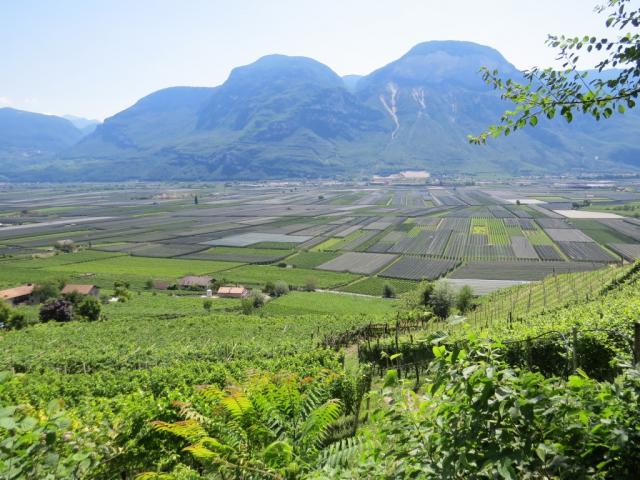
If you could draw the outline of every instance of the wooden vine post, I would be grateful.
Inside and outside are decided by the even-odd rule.
[[[634,347],[633,345],[634,353],[634,366],[640,366],[640,321],[636,321],[634,325]]]
[[[578,365],[577,356],[577,347],[578,335],[578,331],[577,327],[574,326],[572,329],[572,370],[574,374],[577,372]]]

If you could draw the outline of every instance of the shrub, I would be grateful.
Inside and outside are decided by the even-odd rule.
[[[212,308],[213,304],[213,303],[211,299],[205,299],[203,302],[203,307],[206,312],[210,312]]]
[[[249,297],[242,298],[241,303],[241,310],[243,314],[248,315],[252,313],[254,309],[254,303],[253,299],[249,296]]]
[[[464,285],[458,293],[456,299],[456,305],[458,309],[461,313],[465,313],[469,311],[473,305],[473,292],[470,286]]]
[[[43,304],[40,309],[39,315],[41,322],[47,322],[51,320],[61,322],[67,322],[72,320],[73,316],[73,305],[70,301],[63,299],[50,299]]]
[[[382,296],[385,298],[395,298],[396,294],[395,290],[393,286],[387,283],[385,283],[383,287]]]
[[[45,281],[35,286],[33,291],[32,298],[35,303],[42,303],[52,298],[57,298],[60,294],[60,287],[58,283],[54,281]]]
[[[314,277],[310,277],[306,280],[305,285],[305,291],[312,292],[316,290],[317,288],[317,281]]]
[[[9,329],[19,330],[27,327],[30,323],[25,315],[21,313],[13,312],[10,316],[5,323]]]
[[[278,297],[285,295],[289,293],[289,287],[287,283],[283,281],[280,280],[275,283],[274,294]]]
[[[432,307],[434,314],[441,318],[448,318],[450,310],[454,302],[454,295],[449,284],[444,281],[437,282],[430,295],[429,300],[429,305]]]
[[[255,308],[259,308],[263,306],[264,304],[264,297],[261,291],[259,290],[253,290],[249,296],[248,298],[250,298],[253,304],[254,309]]]
[[[275,293],[275,287],[276,289],[274,282],[270,281],[267,281],[263,289],[263,292],[268,295],[271,295]]]
[[[101,304],[95,297],[91,296],[86,296],[78,306],[78,313],[83,317],[91,321],[95,321],[100,318],[101,308]]]
[[[74,241],[69,239],[64,239],[66,240],[59,240],[55,242],[54,247],[57,250],[64,253],[70,253],[76,250],[76,246]]]
[[[592,380],[582,373],[564,379],[545,378],[542,374],[512,369],[501,360],[502,353],[487,344],[464,352],[449,351],[443,346],[433,347],[435,358],[428,367],[423,392],[398,389],[388,409],[373,413],[377,426],[373,444],[360,460],[357,473],[342,478],[393,478],[401,463],[404,478],[419,478],[427,471],[429,478],[548,478],[569,479],[598,478],[625,479],[636,478],[640,467],[640,416],[637,406],[640,399],[640,378],[637,371],[630,369],[611,383]]]
[[[131,298],[131,294],[129,290],[130,284],[127,282],[120,281],[116,281],[114,284],[114,296],[117,297],[119,302],[125,302]]]

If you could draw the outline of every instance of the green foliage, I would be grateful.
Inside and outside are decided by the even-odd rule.
[[[289,293],[289,287],[287,283],[281,280],[280,280],[275,283],[273,293],[276,297],[279,297],[285,295]]]
[[[434,314],[443,319],[448,317],[450,310],[454,303],[455,296],[449,284],[445,281],[437,281],[429,297],[428,303],[431,307]]]
[[[425,475],[432,478],[632,478],[640,468],[640,416],[637,407],[640,396],[640,377],[637,370],[630,370],[611,383],[600,383],[580,374],[572,376],[566,381],[555,378],[545,379],[541,374],[515,370],[506,365],[500,357],[500,350],[490,346],[476,345],[469,351],[451,351],[443,347],[434,347],[434,358],[429,367],[422,392],[417,394],[410,390],[384,390],[383,394],[395,398],[389,407],[374,413],[371,429],[374,445],[363,453],[349,478],[387,478],[401,474],[406,478]]]
[[[466,313],[470,310],[473,305],[473,292],[470,286],[466,285],[461,288],[456,297],[456,306],[461,313]]]
[[[181,420],[177,422],[155,421],[152,426],[159,432],[165,432],[186,441],[188,445],[182,449],[194,459],[203,471],[224,478],[230,475],[237,479],[254,478],[296,478],[313,467],[321,456],[322,449],[330,442],[332,428],[344,410],[339,400],[330,398],[329,382],[321,377],[309,384],[294,376],[271,376],[256,376],[243,386],[229,386],[222,390],[214,386],[201,386],[191,402],[178,404]]]
[[[394,287],[390,284],[389,283],[385,283],[383,287],[382,294],[383,298],[395,298],[396,294]]]
[[[96,445],[87,431],[76,428],[71,418],[63,411],[61,402],[52,400],[44,411],[38,411],[27,406],[7,406],[0,408],[0,477],[10,479],[55,479],[84,478],[99,461],[104,450],[104,446]],[[0,384],[7,376],[0,374]]]
[[[73,318],[73,305],[70,301],[63,299],[49,299],[40,307],[39,316],[41,322],[55,321],[58,322],[70,322]]]
[[[640,91],[640,71],[637,67],[640,57],[640,35],[637,31],[640,21],[640,8],[635,9],[630,0],[608,0],[605,7],[600,8],[600,12],[609,10],[606,27],[619,30],[621,34],[614,40],[592,36],[577,37],[549,36],[546,42],[548,46],[559,49],[559,58],[563,61],[562,70],[534,68],[524,74],[528,83],[521,84],[511,79],[502,79],[498,71],[483,68],[483,79],[495,89],[499,90],[503,99],[510,101],[516,105],[515,109],[504,112],[498,125],[494,125],[477,136],[469,136],[471,143],[484,143],[491,137],[505,136],[527,126],[536,127],[539,116],[553,119],[558,113],[568,122],[572,121],[575,113],[589,114],[597,120],[610,117],[615,113],[623,114],[627,108],[634,108]],[[606,56],[594,67],[600,72],[609,68],[622,68],[612,77],[603,76],[589,80],[588,73],[579,71],[576,66],[582,51],[589,53],[603,52]]]
[[[54,281],[46,281],[38,283],[35,287],[33,291],[32,298],[35,303],[42,303],[50,299],[57,298],[60,294],[60,286],[58,282]]]
[[[203,307],[206,312],[210,312],[212,308],[213,304],[213,303],[211,299],[205,299],[203,302]]]
[[[78,306],[77,311],[82,317],[86,319],[91,321],[95,321],[99,319],[102,307],[98,299],[91,295],[87,295],[83,299]]]

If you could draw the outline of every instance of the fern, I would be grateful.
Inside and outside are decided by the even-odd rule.
[[[350,462],[357,458],[357,455],[367,446],[368,442],[362,437],[355,436],[357,437],[348,437],[332,444],[325,448],[319,458],[318,463],[320,467],[325,466],[332,468],[337,468],[346,467]]]

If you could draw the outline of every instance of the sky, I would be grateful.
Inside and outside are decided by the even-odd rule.
[[[276,53],[311,57],[327,65],[339,74],[366,74],[398,58],[416,44],[431,40],[467,40],[494,47],[518,68],[553,65],[556,53],[544,45],[548,33],[574,35],[593,34],[606,37],[605,16],[594,13],[594,7],[603,0],[378,0],[0,0],[0,106],[58,115],[69,114],[102,120],[130,106],[142,97],[162,88],[179,85],[215,86],[224,82],[234,67],[250,63],[264,55]]]

